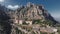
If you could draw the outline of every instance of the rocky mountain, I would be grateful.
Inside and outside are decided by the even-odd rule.
[[[31,20],[41,20],[42,22],[46,21],[50,21],[54,24],[58,23],[57,22],[50,14],[51,13],[47,13],[49,12],[43,8],[45,7],[43,5],[39,5],[31,3],[26,4],[28,5],[22,6],[16,10],[15,15],[16,13],[17,19],[18,19]]]
[[[54,19],[60,23],[60,18],[59,17],[57,18]]]
[[[49,12],[43,8],[45,7],[42,5],[35,4],[31,3],[26,4],[28,5],[22,6],[16,10],[15,11],[8,9],[4,6],[1,6],[0,4],[0,33],[4,34],[2,33],[6,34],[4,33],[9,34],[11,33],[11,27],[13,27],[9,24],[12,23],[12,21],[17,20],[21,20],[30,21],[34,21],[31,23],[36,24],[41,24],[52,25],[56,25],[54,24],[59,23],[49,14],[51,13],[47,13]],[[12,28],[13,30],[15,29],[13,28]],[[14,30],[13,32],[15,32]],[[15,28],[16,30],[16,27]]]
[[[12,19],[13,22],[15,18],[16,20],[32,20],[34,22],[34,20],[40,20],[41,22],[50,22],[51,24],[55,24],[58,23],[55,19],[50,15],[50,13],[48,13],[48,11],[44,9],[44,6],[43,5],[38,5],[39,4],[27,3],[27,5],[24,6],[22,6],[16,10],[15,11],[8,9],[5,7],[0,5],[0,13],[1,11],[4,11],[8,16],[10,16],[11,19]],[[52,23],[51,22],[52,22]]]

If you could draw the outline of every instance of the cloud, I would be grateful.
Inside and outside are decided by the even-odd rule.
[[[4,2],[4,0],[0,0],[0,2]]]
[[[7,8],[15,10],[15,9],[19,8],[19,5],[13,5],[15,6],[11,5],[8,5]]]

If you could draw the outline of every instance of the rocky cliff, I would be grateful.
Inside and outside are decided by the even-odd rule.
[[[42,21],[50,21],[54,24],[56,24],[58,22],[55,20],[54,19],[50,14],[51,13],[47,13],[49,12],[43,8],[45,7],[43,5],[39,5],[31,3],[26,4],[28,5],[22,6],[16,10],[15,15],[16,13],[17,19],[21,19],[30,20],[36,20],[40,19]]]

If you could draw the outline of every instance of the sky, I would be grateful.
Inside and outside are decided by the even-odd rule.
[[[0,4],[4,5],[8,8],[12,9],[16,9],[22,5],[25,5],[29,2],[36,4],[41,4],[45,7],[46,11],[47,9],[49,13],[55,18],[60,18],[60,0],[0,0]]]

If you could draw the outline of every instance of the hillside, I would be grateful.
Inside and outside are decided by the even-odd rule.
[[[47,33],[53,33],[57,32],[57,29],[52,26],[54,26],[58,23],[50,14],[44,7],[44,6],[39,4],[38,6],[38,4],[28,3],[26,4],[28,5],[22,6],[16,10],[11,10],[5,7],[6,6],[1,6],[0,4],[0,33],[3,34],[22,34],[20,33],[25,34],[40,34],[42,31],[43,34]],[[56,30],[56,31],[55,32],[55,30]],[[45,33],[43,33],[43,32],[44,32]]]
[[[42,23],[47,22],[44,24],[48,24],[55,25],[57,23],[59,23],[55,20],[54,19],[47,10],[45,10],[43,5],[39,5],[31,3],[29,3],[25,6],[23,6],[17,9],[14,14],[15,14],[16,17],[14,18],[21,20],[31,20],[34,22],[32,23],[36,23],[34,21],[41,21]]]

